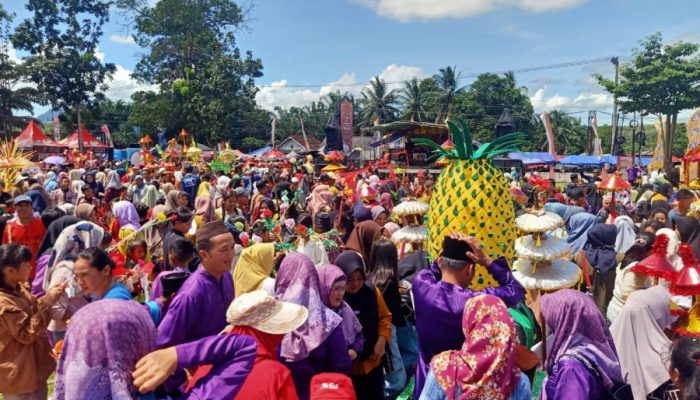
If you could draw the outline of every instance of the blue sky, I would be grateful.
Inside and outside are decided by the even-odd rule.
[[[252,19],[248,31],[238,33],[238,42],[242,50],[250,50],[263,60],[264,76],[256,81],[262,87],[257,99],[263,107],[302,105],[317,99],[321,94],[337,89],[359,93],[372,76],[378,75],[390,82],[402,82],[414,76],[425,77],[448,65],[454,66],[466,76],[482,72],[500,71],[616,56],[627,57],[639,39],[657,31],[661,31],[666,41],[688,40],[700,42],[700,0],[659,1],[639,0],[294,0],[264,0],[252,3]],[[585,119],[587,110],[611,111],[612,100],[590,77],[595,71],[612,77],[612,65],[602,62],[571,67],[520,73],[516,74],[519,84],[528,87],[528,93],[537,109],[561,108]],[[106,61],[116,63],[119,67],[108,95],[115,98],[124,98],[143,87],[128,76],[142,52],[130,39],[122,17],[114,13],[99,47]],[[22,0],[2,0],[4,7],[17,14],[16,21],[28,16]],[[472,79],[467,77],[460,82],[467,86]],[[292,87],[296,85],[317,85],[310,87]],[[605,123],[605,117],[599,116],[599,123]]]

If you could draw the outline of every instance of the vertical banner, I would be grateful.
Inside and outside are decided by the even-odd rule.
[[[688,151],[696,147],[700,146],[700,108],[697,108],[690,117],[687,124],[688,145],[687,150]]]
[[[60,125],[58,116],[54,116],[53,121],[53,129],[54,139],[57,143],[60,139]]]
[[[105,124],[104,123],[101,127],[101,130],[104,134],[107,141],[107,143],[106,144],[111,147],[114,147],[109,129],[107,125]]]
[[[548,144],[548,151],[550,155],[556,159],[556,149],[553,131],[550,120],[546,112],[543,111],[540,116],[541,119],[545,127]],[[549,173],[549,178],[554,178],[554,166],[550,164]]]
[[[664,165],[664,140],[663,121],[657,120],[655,124],[655,128],[657,133],[657,138],[652,160],[649,166],[649,171],[663,169]]]
[[[595,137],[593,141],[593,155],[598,157],[598,160],[601,162],[603,153],[602,150],[602,142],[599,137],[597,123],[597,113],[595,113],[591,121],[591,126],[594,133]]]
[[[271,126],[271,146],[274,150],[275,146],[275,139],[276,131],[277,119],[276,117],[272,119]]]
[[[343,149],[346,153],[352,151],[353,123],[353,103],[349,101],[344,101],[340,103],[340,130],[343,143]]]

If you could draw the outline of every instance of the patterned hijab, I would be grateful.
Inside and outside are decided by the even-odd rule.
[[[309,317],[303,325],[285,336],[282,342],[280,354],[283,358],[289,361],[297,361],[307,358],[310,352],[319,347],[331,334],[335,328],[341,324],[342,318],[323,304],[320,293],[321,293],[319,277],[312,261],[306,256],[300,253],[295,252],[286,256],[281,264],[276,281],[276,297],[280,300],[305,306],[309,313]]]
[[[356,340],[362,333],[362,326],[351,307],[344,301],[341,303],[340,307],[336,309],[331,307],[330,298],[332,286],[337,282],[348,280],[345,274],[337,265],[328,264],[322,266],[318,269],[318,273],[320,281],[321,298],[325,306],[329,307],[343,318],[341,326],[348,346],[352,346]]]
[[[54,400],[84,399],[126,399],[139,398],[140,394],[133,384],[132,372],[138,360],[155,349],[156,330],[150,317],[143,306],[136,302],[119,300],[105,300],[92,303],[80,309],[71,319],[57,368]]]
[[[515,350],[517,342],[517,334],[513,320],[502,300],[492,295],[482,294],[471,298],[466,302],[462,320],[462,324],[465,341],[461,349],[442,352],[433,358],[430,365],[438,383],[445,391],[447,399],[452,400],[488,399],[499,400],[508,399],[520,377],[520,373],[515,364]],[[456,397],[457,389],[461,395]]]
[[[613,341],[605,320],[590,296],[582,292],[571,289],[564,289],[541,297],[541,312],[548,329],[552,332],[553,339],[551,349],[548,353],[545,367],[548,374],[552,374],[554,366],[563,358],[573,358],[585,364],[587,368],[596,370],[606,388],[611,388],[614,382],[622,382],[622,376],[619,361]]]

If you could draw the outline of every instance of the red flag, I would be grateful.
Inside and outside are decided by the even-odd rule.
[[[107,125],[105,124],[104,123],[101,127],[102,132],[104,133],[106,138],[108,142],[107,144],[111,147],[114,147],[109,129]]]

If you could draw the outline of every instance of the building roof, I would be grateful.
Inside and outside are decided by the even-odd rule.
[[[299,146],[304,147],[304,139],[302,134],[296,134],[288,137],[281,141],[276,147],[282,147],[286,141],[292,140],[296,142]],[[307,134],[307,141],[309,145],[310,150],[318,150],[322,145],[321,141],[312,134]]]

